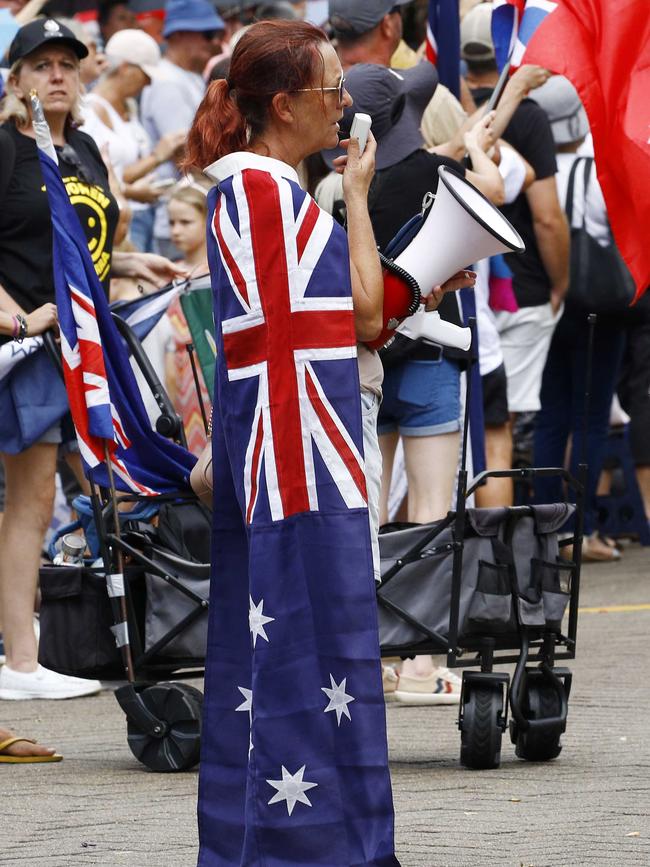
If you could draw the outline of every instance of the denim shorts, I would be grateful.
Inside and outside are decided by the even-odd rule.
[[[404,436],[432,436],[459,431],[460,427],[460,368],[457,362],[442,357],[438,360],[411,360],[386,370],[383,385],[383,401],[380,408],[378,423],[379,435],[397,431]]]

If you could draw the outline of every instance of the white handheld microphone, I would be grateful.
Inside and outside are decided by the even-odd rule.
[[[350,131],[350,138],[358,138],[359,142],[359,151],[360,157],[363,153],[367,142],[368,134],[372,124],[372,119],[368,114],[360,113],[355,113]]]

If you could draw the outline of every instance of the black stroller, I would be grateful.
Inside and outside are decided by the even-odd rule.
[[[202,675],[207,641],[211,513],[188,492],[150,498],[118,494],[113,486],[106,490],[94,487],[91,498],[79,498],[75,503],[92,555],[82,566],[45,566],[40,570],[41,602],[41,636],[38,660],[45,666],[65,674],[107,680],[129,680],[114,693],[127,718],[127,740],[134,757],[154,771],[174,771],[192,768],[199,760],[203,694],[195,687],[168,679],[182,671],[184,677]],[[160,434],[184,443],[182,425],[138,338],[128,324],[114,313],[113,317],[161,411],[155,425]],[[50,354],[58,360],[54,345],[50,343]]]

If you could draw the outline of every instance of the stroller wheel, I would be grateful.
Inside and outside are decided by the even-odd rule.
[[[139,695],[140,700],[161,725],[161,734],[154,734],[143,731],[131,718],[127,717],[127,740],[134,757],[151,770],[165,772],[188,770],[199,762],[203,695],[199,690],[185,684],[161,683],[146,688]]]
[[[466,767],[473,769],[491,769],[499,767],[503,729],[503,690],[501,684],[484,683],[474,684],[465,690],[465,699],[462,711],[460,763]]]
[[[511,721],[511,738],[515,744],[515,752],[519,758],[529,761],[544,762],[556,758],[563,748],[560,742],[561,732],[557,726],[549,726],[523,732]],[[526,718],[535,720],[556,718],[560,713],[560,699],[554,687],[542,678],[534,675],[527,676],[522,708]]]

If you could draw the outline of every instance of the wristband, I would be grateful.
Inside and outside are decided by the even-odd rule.
[[[19,327],[18,334],[14,338],[15,342],[22,343],[28,333],[28,326],[26,318],[20,314],[16,314],[15,319],[19,322]]]
[[[12,323],[12,338],[15,339],[18,337],[20,330],[20,323],[18,319],[15,315],[11,315]]]

